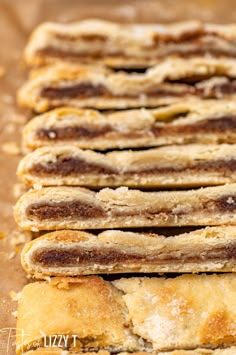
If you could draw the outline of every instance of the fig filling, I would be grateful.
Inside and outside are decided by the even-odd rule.
[[[141,49],[138,57],[144,60],[150,60],[163,57],[169,54],[182,55],[188,56],[195,55],[204,55],[225,56],[234,57],[236,53],[233,42],[215,33],[205,33],[201,29],[194,32],[184,32],[177,37],[170,34],[154,34],[154,43],[152,46],[144,47],[145,51]],[[123,50],[110,51],[109,47],[104,48],[104,43],[108,43],[109,38],[106,36],[95,34],[90,34],[78,36],[72,36],[68,34],[64,34],[54,33],[53,35],[58,39],[62,41],[71,43],[81,41],[79,40],[85,41],[91,44],[97,43],[101,43],[103,50],[102,48],[90,51],[77,51],[74,49],[63,49],[59,46],[45,46],[47,47],[37,49],[36,54],[42,57],[69,58],[83,58],[88,60],[93,58],[114,57],[118,57],[126,59],[134,59],[138,56],[130,55]],[[220,41],[224,40],[225,44],[224,48],[216,42],[220,39]],[[165,42],[172,45],[163,50],[163,43]],[[162,51],[158,51],[157,45],[159,45],[162,44]],[[150,55],[147,54],[147,49],[151,49],[152,51]],[[157,49],[157,51],[153,53],[154,50]]]
[[[110,133],[112,133],[122,138],[142,138],[146,134],[142,131],[118,131],[109,124],[99,127],[85,127],[73,126],[49,128],[41,128],[36,132],[37,138],[44,140],[61,140],[84,139],[88,138],[92,139],[104,137]],[[204,119],[198,122],[188,124],[174,125],[170,123],[165,124],[155,123],[150,129],[154,136],[159,137],[157,136],[172,135],[172,136],[179,135],[195,134],[199,133],[203,134],[210,133],[222,133],[236,129],[236,115],[230,116],[223,116],[215,118]]]
[[[90,162],[79,158],[67,156],[68,157],[60,157],[55,161],[48,162],[45,164],[37,163],[30,169],[30,173],[38,175],[51,175],[64,176],[80,174],[98,174],[112,176],[131,176],[135,174],[142,175],[154,175],[157,173],[163,174],[189,172],[216,172],[226,174],[236,172],[236,159],[223,160],[223,159],[208,161],[200,161],[191,164],[179,166],[168,165],[164,166],[155,166],[154,164],[148,167],[128,169],[122,172],[115,168],[93,162]]]
[[[106,216],[105,211],[99,206],[94,205],[96,204],[91,204],[85,201],[78,201],[74,201],[62,202],[51,204],[36,204],[38,203],[33,204],[28,207],[27,212],[28,217],[35,217],[40,220],[49,219],[54,219],[66,218],[70,219],[79,218],[84,219],[97,218],[101,218]]]
[[[210,78],[209,76],[205,77],[194,77],[188,77],[177,80],[169,81],[174,84],[184,84],[181,90],[171,89],[170,87],[166,88],[161,84],[152,89],[148,89],[143,93],[148,97],[174,96],[195,95],[208,98],[217,97],[220,95],[228,95],[236,92],[236,81],[230,79],[226,82],[216,84],[209,89],[195,87],[199,83],[203,80],[206,80]],[[74,98],[83,99],[94,97],[117,98],[130,98],[139,99],[141,93],[135,94],[127,94],[113,95],[103,84],[95,84],[88,82],[83,82],[60,87],[46,86],[41,89],[41,97],[51,100],[55,100],[63,98],[72,99]]]
[[[28,206],[26,213],[29,219],[35,218],[41,220],[67,219],[72,221],[78,219],[82,220],[93,219],[102,219],[108,217],[107,211],[102,207],[86,201],[75,200],[66,202],[65,201],[50,203],[35,203]],[[178,212],[173,212],[172,210],[164,209],[158,209],[158,207],[152,207],[141,210],[134,207],[120,208],[114,205],[114,206],[110,211],[110,218],[136,216],[143,216],[148,218],[152,218],[156,215],[164,213],[171,216],[179,216],[188,214],[188,212],[178,210]],[[216,199],[207,201],[201,206],[197,206],[193,208],[192,213],[201,210],[206,213],[223,212],[231,212],[236,211],[236,195],[226,195]]]
[[[180,255],[179,250],[148,252],[146,254],[120,250],[109,247],[103,248],[79,247],[79,246],[61,249],[57,248],[41,248],[34,251],[31,257],[31,262],[35,265],[39,265],[43,267],[73,267],[83,265],[91,265],[98,264],[104,266],[111,264],[132,264],[136,263],[141,264],[156,264],[186,262],[192,263],[192,262],[219,261],[230,261],[236,259],[236,242],[228,242],[227,244],[209,247],[209,246],[200,245],[196,248],[196,252],[187,250],[186,251],[182,250]]]

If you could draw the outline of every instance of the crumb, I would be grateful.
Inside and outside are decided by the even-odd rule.
[[[19,198],[22,194],[26,192],[26,187],[21,183],[17,183],[13,185],[13,195],[15,198]]]
[[[12,237],[11,240],[11,244],[15,246],[25,243],[26,239],[24,234],[19,232],[15,232],[14,234],[16,235]]]
[[[14,97],[10,95],[3,95],[2,97],[2,101],[6,104],[13,104],[14,102]]]
[[[22,295],[22,292],[16,292],[13,290],[9,292],[10,298],[11,296],[12,301],[19,301]]]
[[[24,115],[17,113],[12,113],[10,119],[11,122],[13,123],[17,123],[22,124],[26,123],[26,117]]]
[[[37,183],[33,185],[33,188],[37,190],[42,189],[42,185],[38,183]]]
[[[11,313],[13,317],[17,318],[18,312],[19,311],[14,311]]]
[[[0,239],[4,239],[6,237],[5,233],[1,232],[0,233]]]
[[[6,154],[13,155],[19,155],[21,151],[18,144],[16,142],[10,141],[8,142],[7,142],[2,145],[2,149]]]
[[[10,260],[13,259],[16,255],[16,253],[15,252],[11,252],[8,256],[9,261]]]
[[[5,71],[4,67],[0,66],[0,77],[4,76],[6,71]]]
[[[11,245],[16,246],[16,247],[22,245],[20,244],[25,244],[26,242],[31,240],[31,232],[26,232],[28,231],[23,232],[15,231],[12,234],[11,241]]]
[[[17,246],[15,248],[15,253],[18,254],[21,252],[22,248]]]

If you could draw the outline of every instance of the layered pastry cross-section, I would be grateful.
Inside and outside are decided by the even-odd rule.
[[[23,143],[25,149],[30,150],[47,145],[62,144],[76,144],[79,148],[101,150],[119,148],[128,148],[158,146],[170,144],[203,143],[236,143],[236,104],[234,101],[216,100],[199,100],[182,100],[181,102],[164,107],[152,109],[127,110],[110,113],[103,113],[93,110],[71,108],[71,107],[55,109],[34,118],[25,126],[23,133]]]
[[[43,112],[56,107],[68,105],[79,107],[103,109],[119,109],[142,107],[153,107],[176,102],[181,99],[198,97],[203,98],[236,98],[236,64],[234,59],[196,58],[190,59],[172,58],[163,61],[142,73],[132,73],[120,72],[101,67],[66,64],[62,63],[55,65],[34,70],[25,85],[18,91],[18,101],[21,106],[26,107],[38,112]]]
[[[65,350],[75,351],[94,351],[106,349],[113,353],[123,351],[129,352],[144,351],[153,352],[179,350],[193,350],[199,348],[206,348],[213,349],[234,346],[236,341],[235,319],[236,315],[235,303],[236,291],[236,279],[234,274],[223,274],[221,275],[184,275],[173,279],[157,278],[135,278],[119,279],[112,282],[105,281],[98,277],[62,278],[55,278],[49,283],[43,281],[29,284],[23,289],[18,308],[17,331],[17,354],[27,350],[34,350],[36,345],[43,346],[44,341],[54,334],[68,335],[67,342],[63,344]]]
[[[236,57],[236,48],[235,44],[236,34],[236,25],[220,25],[206,24],[196,21],[168,24],[170,25],[150,24],[130,24],[132,25],[114,23],[100,20],[86,20],[84,21],[68,24],[46,23],[41,25],[34,31],[26,48],[25,53],[26,62],[30,65],[41,65],[47,63],[51,63],[60,60],[78,62],[101,63],[117,68],[145,68],[157,62],[162,58],[172,55],[188,57],[193,56],[207,55],[229,57]]]
[[[156,226],[160,227],[165,226],[198,226],[236,224],[236,184],[229,184],[221,186],[201,188],[193,190],[180,191],[145,192],[138,190],[130,190],[126,187],[122,187],[114,190],[106,188],[96,192],[84,188],[76,187],[48,187],[27,191],[18,201],[15,207],[15,218],[20,227],[29,230],[79,229],[141,227]]]
[[[43,278],[49,276],[71,276],[95,274],[105,274],[139,272],[147,273],[160,272],[209,272],[236,271],[236,226],[224,226],[222,227],[210,227],[182,234],[167,237],[155,234],[138,233],[114,230],[105,231],[97,235],[79,231],[60,231],[49,233],[26,244],[21,255],[22,265],[26,272],[36,278]]]
[[[18,176],[28,186],[40,185],[45,186],[68,185],[91,187],[113,187],[124,186],[144,188],[165,187],[197,187],[236,182],[236,144],[228,145],[188,145],[187,150],[185,146],[170,146],[138,151],[115,151],[104,154],[88,150],[85,151],[71,145],[63,145],[55,147],[48,147],[40,148],[29,154],[21,161],[18,167]]]

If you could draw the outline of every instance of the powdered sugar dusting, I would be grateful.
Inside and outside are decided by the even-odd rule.
[[[166,317],[162,317],[160,314],[156,313],[146,319],[145,320],[142,325],[135,326],[134,329],[136,333],[149,340],[153,342],[154,345],[157,344],[157,346],[161,346],[162,344],[166,344],[167,338],[171,343],[173,335],[172,337],[171,335],[175,332],[173,332],[176,327],[176,322]]]

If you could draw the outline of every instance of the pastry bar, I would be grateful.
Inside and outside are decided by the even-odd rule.
[[[62,143],[65,144],[76,144],[79,148],[101,150],[115,148],[124,148],[157,146],[171,144],[202,143],[236,143],[236,104],[234,101],[214,100],[185,100],[178,103],[155,109],[145,109],[121,111],[110,113],[103,113],[93,110],[70,108],[72,107],[55,109],[34,118],[26,125],[23,131],[23,142],[24,146],[28,151],[42,146]]]
[[[168,60],[164,60],[157,65],[152,67],[143,73],[135,73],[117,72],[113,70],[101,67],[66,64],[59,64],[34,70],[29,79],[18,92],[18,103],[35,111],[43,112],[55,107],[70,105],[77,107],[87,107],[101,109],[122,109],[136,107],[154,107],[179,101],[180,99],[197,97],[204,98],[236,98],[236,64],[234,59],[197,58],[189,59],[173,58]]]
[[[26,244],[21,255],[22,266],[27,273],[37,278],[43,278],[49,276],[74,276],[79,275],[141,272],[145,273],[180,272],[209,272],[236,271],[236,226],[224,226],[222,227],[210,227],[178,235],[167,237],[155,234],[138,233],[114,230],[105,231],[97,235],[79,231],[58,231],[49,233]]]
[[[236,342],[235,318],[236,278],[235,274],[207,275],[186,275],[170,279],[160,278],[135,277],[118,279],[112,282],[105,281],[97,276],[73,278],[54,278],[48,283],[44,281],[32,283],[24,287],[18,306],[17,331],[17,355],[23,351],[34,349],[35,344],[43,346],[44,341],[49,339],[52,334],[69,335],[64,345],[65,349],[77,351],[94,351],[106,349],[112,352],[154,351],[189,350],[203,347],[212,349],[233,346]]]
[[[180,191],[145,192],[138,190],[130,190],[126,187],[121,187],[114,190],[106,188],[96,192],[84,188],[76,187],[46,187],[28,191],[19,199],[15,207],[15,219],[21,228],[34,231],[40,230],[69,229],[80,229],[140,227],[157,226],[157,227],[176,226],[196,226],[236,224],[236,184],[230,184],[216,187],[208,187],[192,190]]]
[[[108,186],[113,187],[124,186],[145,188],[164,187],[178,187],[220,185],[225,183],[236,182],[236,144],[229,145],[223,144],[221,145],[189,145],[186,150],[186,146],[169,146],[146,150],[134,151],[115,151],[104,154],[88,150],[82,150],[72,145],[64,145],[52,147],[46,147],[40,148],[29,154],[21,161],[18,167],[18,177],[27,185],[32,186],[36,184],[44,186],[63,185],[69,185],[93,187],[104,187]]]
[[[144,352],[126,353],[128,352],[117,353],[117,355],[235,355],[236,351],[236,347],[229,347],[231,348],[220,349],[210,350],[212,349],[207,349],[185,350],[176,350],[169,352]],[[30,351],[24,354],[27,355],[111,355],[111,353],[110,352],[105,350],[101,350],[97,352],[91,352],[85,353],[87,352],[71,351],[67,351],[60,348],[38,348],[40,349]]]
[[[51,63],[59,60],[79,62],[101,63],[117,68],[144,68],[153,64],[164,57],[172,55],[184,56],[185,57],[206,55],[230,57],[236,57],[236,48],[235,44],[236,36],[236,24],[226,25],[203,24],[197,21],[191,21],[166,25],[154,24],[136,24],[128,25],[99,20],[86,20],[84,21],[68,24],[44,23],[37,28],[32,35],[25,51],[25,60],[30,65],[41,65],[47,63]]]

